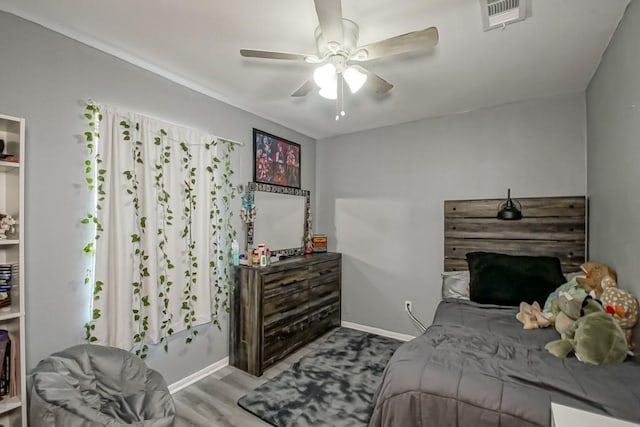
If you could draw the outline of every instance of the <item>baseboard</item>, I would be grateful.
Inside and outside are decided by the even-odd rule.
[[[340,326],[378,335],[396,339],[403,341],[408,341],[416,337],[415,336],[389,331],[386,330],[350,322],[342,321]]]
[[[173,394],[204,378],[213,373],[229,365],[229,359],[230,358],[226,357],[222,359],[176,382],[168,386],[170,393]]]

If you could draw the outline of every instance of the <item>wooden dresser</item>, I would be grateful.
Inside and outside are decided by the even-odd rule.
[[[289,258],[266,267],[252,267],[240,266],[235,269],[235,285],[231,305],[229,344],[230,364],[255,376],[261,376],[265,369],[282,359],[297,349],[315,339],[332,328],[340,326],[341,318],[341,255],[337,253],[323,253]]]

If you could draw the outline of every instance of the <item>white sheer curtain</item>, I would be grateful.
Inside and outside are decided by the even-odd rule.
[[[212,286],[220,275],[227,258],[220,260],[213,248],[227,245],[226,233],[212,233],[212,222],[224,222],[225,212],[213,209],[211,191],[215,190],[219,201],[227,187],[221,186],[223,168],[213,169],[212,165],[224,157],[222,151],[229,149],[227,143],[212,144],[213,136],[143,116],[102,106],[97,150],[103,177],[100,207],[97,214],[102,230],[95,246],[95,280],[102,283],[102,290],[94,301],[94,309],[100,310],[100,317],[94,320],[96,342],[128,349],[143,345],[134,338],[144,329],[146,335],[141,342],[158,343],[170,328],[174,332],[212,320],[212,298],[217,289]],[[195,208],[185,214],[185,206],[191,205],[186,197],[189,187],[195,199]],[[185,302],[185,290],[189,285],[193,296]],[[124,133],[123,122],[129,125],[129,141]],[[168,193],[166,205],[159,201]],[[171,303],[164,307],[167,296]],[[185,310],[185,304],[194,310]],[[190,241],[193,245],[189,252]]]

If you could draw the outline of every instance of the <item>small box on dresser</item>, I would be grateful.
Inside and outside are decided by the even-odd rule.
[[[231,304],[229,344],[230,364],[255,376],[261,376],[265,370],[302,346],[312,341],[331,329],[340,326],[341,318],[341,255],[337,253],[323,253],[289,258],[265,267],[255,267],[241,266],[235,268],[234,288]]]

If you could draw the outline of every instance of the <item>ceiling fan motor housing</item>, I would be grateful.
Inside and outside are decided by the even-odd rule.
[[[342,18],[343,34],[343,40],[342,45],[335,46],[328,43],[323,36],[321,28],[317,27],[315,31],[315,38],[318,51],[321,57],[325,57],[335,55],[341,55],[348,59],[356,49],[359,35],[359,28],[356,23],[348,19]]]

